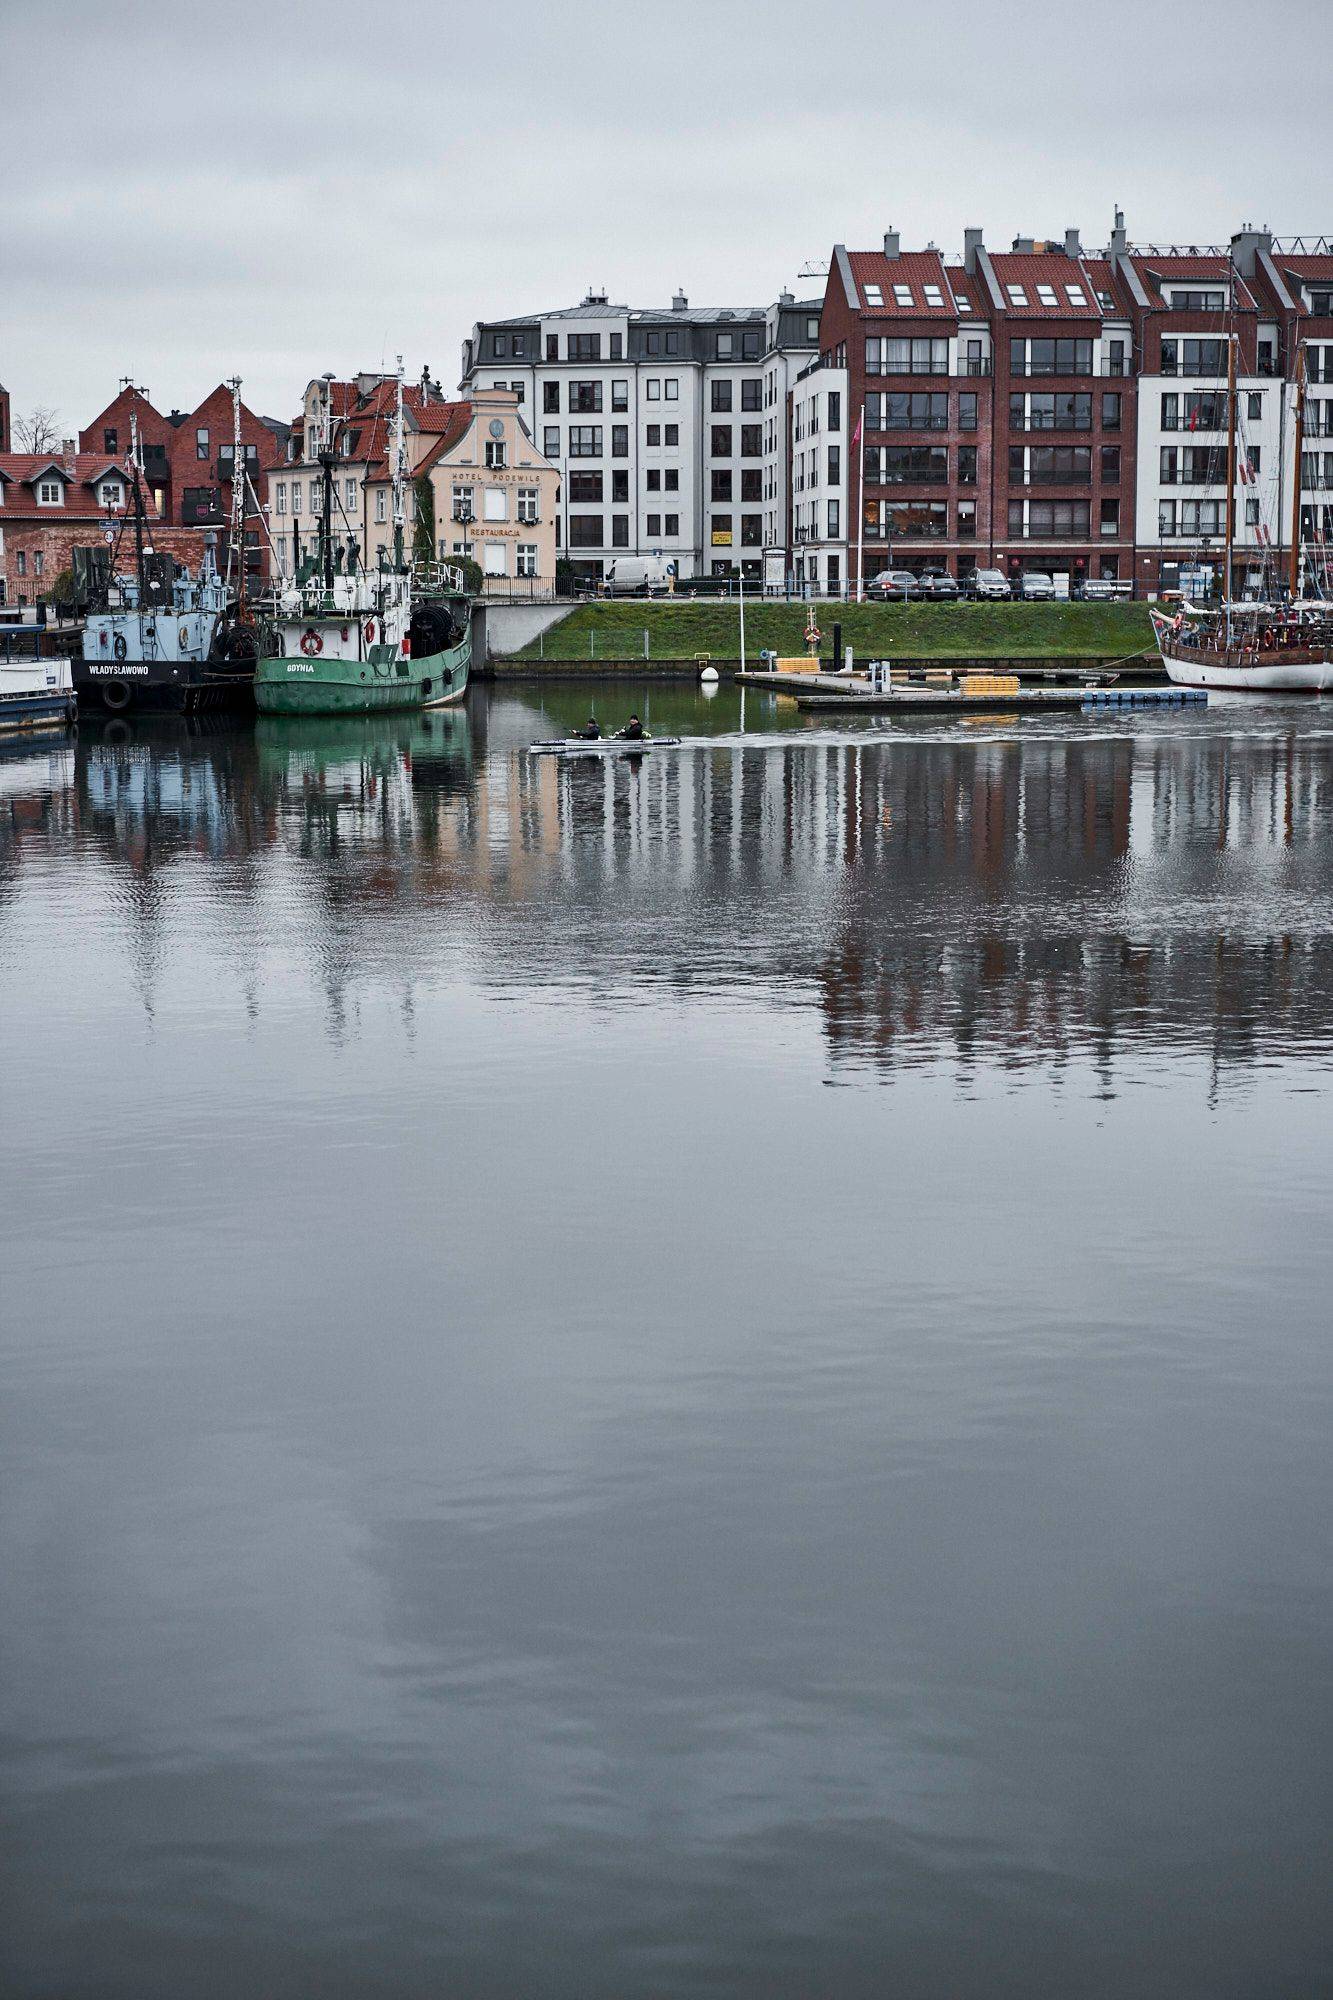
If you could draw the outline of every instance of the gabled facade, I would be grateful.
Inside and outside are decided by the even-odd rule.
[[[122,537],[131,491],[131,474],[127,459],[113,459],[101,453],[76,453],[69,447],[56,454],[0,454],[0,606],[25,608],[46,600],[58,576],[70,566],[73,547],[119,542],[122,564],[128,562],[130,543]],[[194,567],[203,555],[203,536],[168,527],[156,512],[150,494],[146,501],[148,516],[146,534],[150,546]]]

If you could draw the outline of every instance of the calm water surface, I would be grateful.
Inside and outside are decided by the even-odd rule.
[[[629,696],[607,686],[475,690],[464,713],[427,720],[91,729],[74,746],[0,756],[0,1017],[4,1018],[0,1429],[4,1831],[0,1990],[21,2000],[475,1996],[1191,1999],[1328,1993],[1330,1208],[1333,1179],[1333,714],[1326,705],[828,732],[759,699],[653,690],[651,721],[711,741],[627,764],[533,762],[520,748],[588,712],[622,721]]]

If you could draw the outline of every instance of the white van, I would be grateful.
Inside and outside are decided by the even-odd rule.
[[[641,595],[654,596],[666,594],[675,575],[676,566],[673,560],[661,557],[621,557],[613,560],[607,567],[602,587],[606,595]]]

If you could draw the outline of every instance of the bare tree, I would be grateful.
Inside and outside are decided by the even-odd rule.
[[[15,418],[12,425],[13,435],[19,446],[25,453],[36,454],[57,450],[61,442],[58,410],[45,406],[36,406],[29,415]]]

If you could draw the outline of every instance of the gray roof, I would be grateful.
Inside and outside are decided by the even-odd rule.
[[[764,323],[771,306],[678,308],[668,305],[658,308],[633,308],[623,305],[597,303],[556,309],[539,313],[501,315],[477,323],[483,326],[537,326],[543,322],[570,319],[624,319],[637,323],[712,324],[719,321],[732,321],[759,324]],[[822,309],[822,299],[810,301],[795,301],[783,309],[815,311]]]

